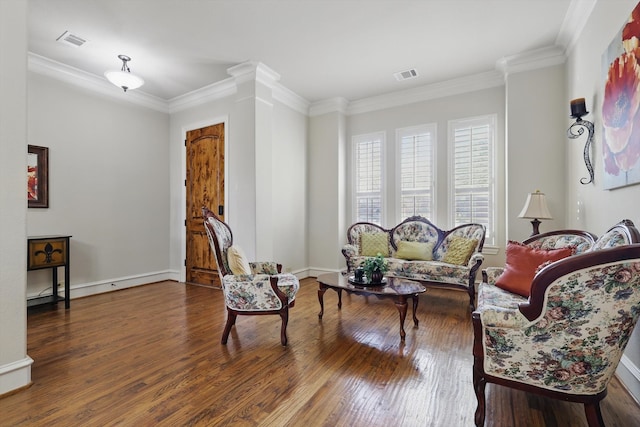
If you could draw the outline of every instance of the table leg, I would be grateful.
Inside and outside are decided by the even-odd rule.
[[[323,297],[325,292],[326,292],[327,288],[321,284],[319,284],[318,294],[318,298],[320,306],[320,311],[318,315],[319,319],[322,319],[324,311]]]
[[[342,289],[336,289],[336,290],[338,294],[338,308],[341,309],[342,303]]]
[[[58,301],[58,281],[57,268],[59,267],[53,267],[52,270],[52,290],[53,302],[55,305]]]
[[[404,341],[406,334],[403,326],[406,316],[408,304],[407,303],[406,296],[400,294],[395,301],[395,304],[399,312],[400,318],[400,332],[401,340]]]
[[[417,307],[419,302],[419,295],[417,294],[413,295],[411,297],[413,304],[413,315],[414,325],[417,329],[419,322],[416,316]]]

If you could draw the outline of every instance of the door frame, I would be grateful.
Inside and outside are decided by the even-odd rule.
[[[224,196],[225,218],[228,218],[228,175],[229,171],[228,164],[228,154],[229,128],[228,123],[229,119],[228,115],[223,115],[182,126],[181,129],[181,177],[180,182],[181,192],[180,201],[181,205],[180,210],[181,214],[179,219],[181,228],[180,237],[180,276],[179,280],[182,284],[186,282],[186,268],[185,264],[186,256],[186,187],[183,183],[186,181],[187,159],[185,142],[189,131],[219,124],[224,124],[224,156],[225,160],[224,181]]]

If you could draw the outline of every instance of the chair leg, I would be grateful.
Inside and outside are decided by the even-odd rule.
[[[227,309],[227,322],[226,322],[222,337],[221,344],[226,345],[230,331],[232,327],[235,323],[237,315],[233,310]]]
[[[585,412],[587,419],[589,427],[603,427],[605,426],[600,407],[600,401],[593,403],[584,403]]]
[[[485,391],[486,381],[483,374],[482,367],[479,368],[475,365],[478,363],[482,363],[482,361],[474,361],[473,374],[473,385],[477,400],[477,406],[474,417],[475,425],[478,427],[484,426],[485,418]]]
[[[286,330],[288,322],[288,306],[284,305],[282,309],[280,311],[280,315],[282,320],[281,331],[281,345],[286,346],[288,341],[286,333]]]

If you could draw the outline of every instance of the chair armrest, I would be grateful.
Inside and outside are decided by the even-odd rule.
[[[358,256],[359,252],[359,247],[355,245],[349,244],[345,244],[342,249],[342,253],[345,258],[347,266],[347,271],[352,271],[354,266],[353,267],[352,259],[357,256]]]
[[[482,270],[482,274],[483,282],[486,283],[491,284],[495,284],[495,283],[497,279],[504,271],[504,267],[488,267]]]
[[[483,326],[507,328],[520,328],[529,323],[528,319],[522,314],[518,308],[512,308],[493,306],[484,306],[476,309],[475,313],[480,319]]]
[[[477,252],[473,254],[472,254],[468,262],[467,267],[472,268],[477,265],[478,267],[484,260],[484,256],[481,252]]]
[[[275,275],[281,273],[282,265],[275,262],[249,262],[249,265],[253,274],[260,274]]]

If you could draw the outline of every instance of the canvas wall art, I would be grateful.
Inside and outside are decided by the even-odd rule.
[[[640,41],[640,2],[634,9],[603,55],[604,86],[603,91],[602,120],[603,159],[604,163],[603,185],[604,189],[612,189],[628,185],[640,183]]]

